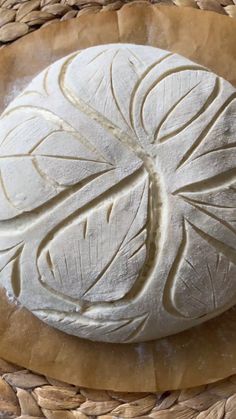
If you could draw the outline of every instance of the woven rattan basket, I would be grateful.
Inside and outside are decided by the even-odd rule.
[[[236,375],[229,378],[210,385],[196,387],[191,389],[160,393],[127,393],[80,388],[60,382],[48,377],[38,375],[26,370],[21,369],[1,360],[0,365],[1,376],[0,381],[0,417],[6,419],[14,418],[23,419],[43,418],[54,419],[71,419],[102,418],[106,419],[117,418],[130,418],[179,419],[236,419]]]
[[[41,418],[56,419],[71,419],[102,418],[107,419],[115,417],[126,418],[183,419],[236,419],[236,375],[213,384],[183,390],[154,393],[125,393],[76,387],[45,376],[42,376],[0,360],[0,418],[8,419],[12,418],[31,419]],[[120,0],[0,0],[0,45],[3,46],[39,28],[61,20],[67,20],[91,12],[104,12],[108,10],[119,10],[125,2]],[[163,3],[173,6],[183,7],[187,6],[220,13],[236,18],[236,6],[233,0],[163,0]],[[160,1],[153,0],[152,4]]]

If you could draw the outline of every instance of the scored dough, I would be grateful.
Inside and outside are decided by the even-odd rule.
[[[68,333],[95,340],[115,342],[142,341],[169,335],[191,327],[219,314],[236,303],[235,172],[236,156],[234,136],[236,90],[227,82],[207,70],[178,55],[150,47],[117,44],[91,48],[62,59],[37,76],[24,92],[5,110],[0,121],[0,283],[26,307],[45,322]]]

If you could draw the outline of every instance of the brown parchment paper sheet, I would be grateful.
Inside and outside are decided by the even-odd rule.
[[[126,345],[94,343],[64,334],[43,324],[26,310],[9,303],[2,289],[0,293],[0,357],[46,375],[81,386],[102,389],[111,389],[119,391],[156,391],[190,387],[217,380],[236,373],[236,307],[220,316],[204,324],[174,336],[152,342]],[[177,52],[211,69],[228,80],[236,86],[236,20],[209,12],[203,12],[190,9],[138,4],[127,5],[117,12],[110,12],[84,16],[80,18],[46,27],[31,34],[9,46],[0,50],[0,112],[9,102],[38,72],[60,57],[81,48],[103,43],[128,42],[151,45]]]

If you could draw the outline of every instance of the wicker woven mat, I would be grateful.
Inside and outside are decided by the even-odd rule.
[[[53,419],[97,419],[126,418],[183,419],[236,419],[236,375],[217,383],[186,390],[160,393],[121,393],[81,388],[59,382],[48,377],[44,377],[12,365],[0,359],[0,418],[7,419],[15,418],[28,419],[44,418]],[[41,27],[62,20],[67,20],[86,13],[120,9],[126,1],[119,0],[0,0],[0,43],[5,44]],[[220,13],[236,18],[236,0],[163,0],[162,3],[183,7],[187,6]],[[153,0],[150,2],[155,3],[160,1]]]
[[[48,25],[61,20],[67,20],[87,13],[96,12],[102,12],[110,10],[119,10],[123,5],[130,1],[122,0],[0,0],[0,44],[2,44],[13,41],[22,36],[43,26]],[[219,13],[232,17],[236,17],[236,0],[145,0],[154,3],[160,3],[179,6],[180,7],[190,7],[213,11]]]
[[[236,375],[217,383],[186,390],[160,393],[126,393],[80,388],[57,381],[48,377],[37,375],[27,370],[23,370],[0,359],[0,418],[9,419],[13,418],[24,419],[38,418],[57,419],[84,419],[88,418],[95,419],[129,418],[180,419],[236,419]]]

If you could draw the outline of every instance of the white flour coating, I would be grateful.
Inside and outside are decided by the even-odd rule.
[[[236,91],[230,84],[206,69],[178,55],[151,47],[120,44],[95,47],[76,53],[56,62],[34,79],[24,92],[13,101],[0,118],[0,283],[11,295],[43,321],[67,333],[98,341],[119,342],[144,341],[169,335],[191,327],[219,314],[235,304],[236,300],[236,104]]]
[[[17,80],[14,81],[14,85],[12,87],[11,85],[11,90],[7,93],[9,94],[4,95],[3,104],[3,108],[5,108],[16,96],[20,94],[22,90],[22,86],[27,86],[31,80],[32,79],[28,76],[17,79]]]

